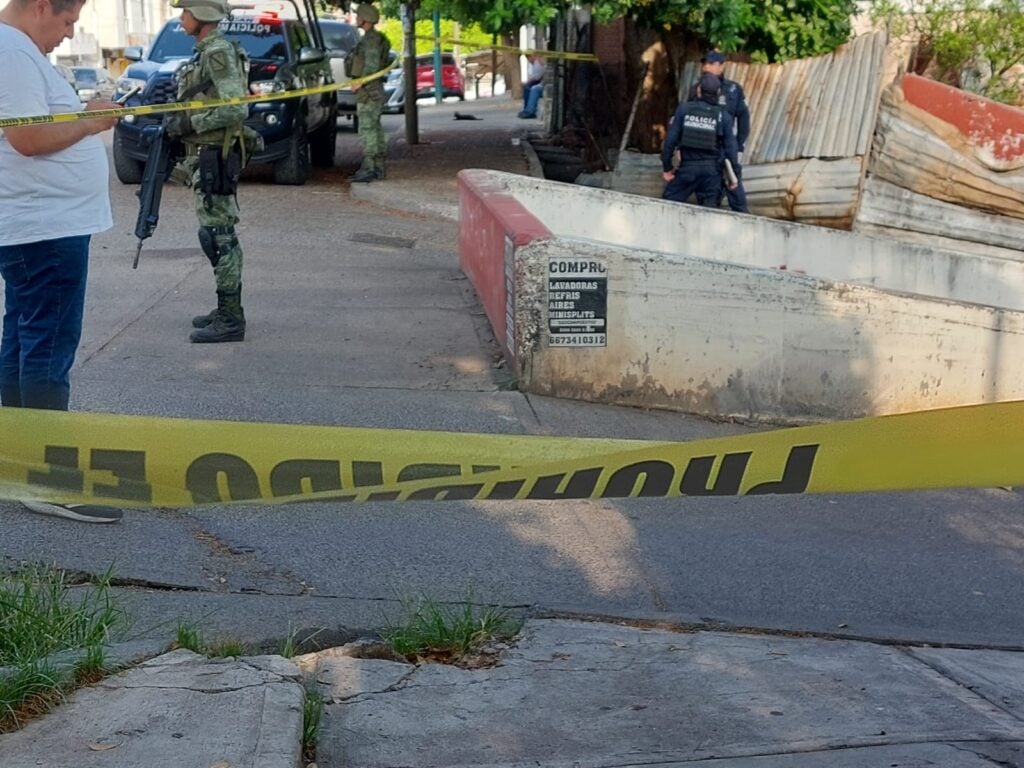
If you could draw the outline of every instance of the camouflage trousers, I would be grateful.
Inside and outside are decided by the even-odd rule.
[[[373,169],[384,170],[384,163],[387,153],[387,141],[381,123],[381,118],[383,107],[382,102],[357,102],[357,114],[359,125],[359,134],[364,153],[363,167]]]
[[[218,195],[206,195],[199,190],[198,168],[192,174],[192,187],[199,227],[234,227],[239,220],[239,210],[234,196]],[[219,257],[214,269],[217,292],[236,293],[240,290],[243,259],[242,248],[233,234],[219,234],[214,237],[218,247]]]

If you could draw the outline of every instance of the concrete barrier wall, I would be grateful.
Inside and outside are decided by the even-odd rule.
[[[462,172],[464,218],[460,225],[460,256],[484,301],[505,301],[514,328],[510,363],[525,390],[558,396],[774,422],[799,422],[873,415],[1024,397],[1024,313],[921,294],[921,288],[944,287],[954,296],[963,289],[961,275],[970,275],[973,295],[980,297],[984,283],[965,256],[953,275],[927,263],[927,249],[802,226],[483,171]],[[580,258],[603,265],[607,275],[607,343],[600,347],[560,347],[549,344],[549,265]],[[820,271],[868,272],[875,285],[833,280]],[[501,217],[511,195],[523,205],[514,216]],[[470,198],[494,193],[502,197],[499,205]],[[512,245],[508,255],[497,244],[501,229]],[[543,226],[528,226],[523,214],[535,216]]]
[[[804,273],[828,280],[860,283],[890,290],[1015,309],[1024,309],[1024,253],[1018,261],[937,250],[913,244],[764,218],[661,201],[615,192],[508,175],[502,179],[506,192],[513,195],[556,236],[587,239],[623,246]]]
[[[512,306],[509,300],[508,287],[511,283],[511,274],[506,275],[506,268],[511,269],[513,250],[539,238],[551,238],[551,232],[515,198],[504,185],[502,177],[509,174],[460,173],[458,178],[460,202],[459,256],[461,268],[473,283],[487,314],[496,337],[511,357],[515,357],[514,328],[509,325]]]
[[[560,238],[537,242],[517,251],[516,319],[522,388],[537,393],[584,400],[669,409],[745,420],[789,423],[850,418],[1024,397],[1024,313],[888,292],[866,286],[830,282],[790,273]],[[547,271],[550,260],[584,256],[602,263],[608,271],[608,346],[599,348],[567,348],[547,346]]]

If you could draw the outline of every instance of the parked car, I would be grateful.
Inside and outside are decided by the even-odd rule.
[[[80,100],[84,103],[97,98],[108,100],[112,98],[116,90],[116,84],[105,69],[101,67],[75,66],[71,68],[74,79],[74,84]]]
[[[339,19],[321,18],[320,23],[335,84],[343,85],[350,80],[345,65],[345,59],[360,41],[360,31],[353,25]],[[338,90],[338,117],[351,122],[354,130],[358,130],[358,118],[356,114],[356,97],[351,88],[343,87]]]
[[[76,81],[72,68],[64,64],[54,64],[54,67],[64,80],[70,84],[74,89],[76,85]]]
[[[237,9],[219,25],[227,38],[240,44],[250,58],[249,90],[256,95],[322,86],[334,80],[311,0],[306,2],[308,24],[297,18],[281,18],[277,13],[259,11],[248,6],[246,10]],[[337,92],[251,104],[247,125],[262,135],[265,147],[251,162],[272,164],[274,183],[302,185],[309,176],[310,166],[332,167],[336,148],[337,116]],[[126,48],[125,57],[133,61],[117,84],[120,95],[139,84],[145,90],[128,101],[129,105],[170,103],[177,97],[176,71],[191,57],[195,41],[185,33],[177,17],[167,22],[144,57],[140,48]],[[147,151],[140,141],[143,127],[160,122],[161,116],[129,116],[120,121],[114,131],[113,152],[116,176],[124,183],[139,183]]]
[[[442,53],[442,97],[456,97],[460,100],[465,100],[465,78],[454,55],[450,53]],[[403,114],[405,106],[404,68],[399,60],[389,74],[385,83],[386,100],[384,112]],[[434,53],[418,55],[416,59],[417,89],[417,98],[433,97],[435,88],[434,73]]]
[[[441,81],[443,97],[458,97],[460,101],[465,99],[465,82],[463,73],[454,55],[450,53],[441,53]],[[417,55],[417,98],[430,97],[434,96],[435,84],[434,54]]]

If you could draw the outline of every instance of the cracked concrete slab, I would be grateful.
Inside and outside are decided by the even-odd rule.
[[[415,672],[416,667],[412,664],[376,659],[360,659],[343,656],[332,656],[328,655],[318,660],[312,672],[318,688],[328,702],[339,703],[356,697],[386,692],[399,686]]]
[[[90,768],[97,765],[106,768],[175,768],[224,764],[233,768],[294,768],[299,764],[303,716],[303,694],[298,667],[286,660],[263,656],[251,659],[208,659],[183,649],[164,655],[77,692],[44,718],[30,723],[20,731],[0,737],[0,768]]]
[[[666,764],[793,754],[793,768],[821,763],[797,755],[828,751],[829,758],[852,748],[904,750],[908,760],[963,755],[937,765],[986,765],[967,753],[942,746],[957,742],[992,743],[1018,741],[1024,736],[1024,723],[896,647],[841,641],[704,632],[693,634],[571,621],[528,621],[519,640],[492,669],[468,670],[439,665],[421,665],[399,685],[381,691],[378,678],[360,668],[368,662],[351,659],[343,689],[354,697],[326,708],[318,755],[320,768],[406,766],[541,766],[545,768]]]
[[[911,654],[967,688],[1011,713],[1024,721],[1024,653],[1009,651],[952,649],[922,649],[911,649]]]
[[[783,755],[766,755],[743,758],[731,758],[665,763],[658,761],[621,765],[614,768],[644,768],[655,764],[660,768],[821,768],[826,765],[830,768],[995,768],[1007,764],[993,761],[981,754],[975,753],[973,745],[941,744],[910,744],[904,745],[842,749]]]

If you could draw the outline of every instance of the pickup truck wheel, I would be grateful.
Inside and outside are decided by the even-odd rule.
[[[322,127],[311,134],[309,140],[312,165],[316,167],[329,168],[334,166],[337,141],[337,111],[335,107],[331,112],[329,118]]]
[[[272,167],[274,183],[286,185],[303,185],[307,181],[310,171],[310,158],[308,136],[304,125],[297,125],[290,140],[288,155],[274,163]]]
[[[125,152],[120,134],[115,130],[112,149],[116,176],[122,184],[141,184],[143,173],[143,163],[128,156]]]

